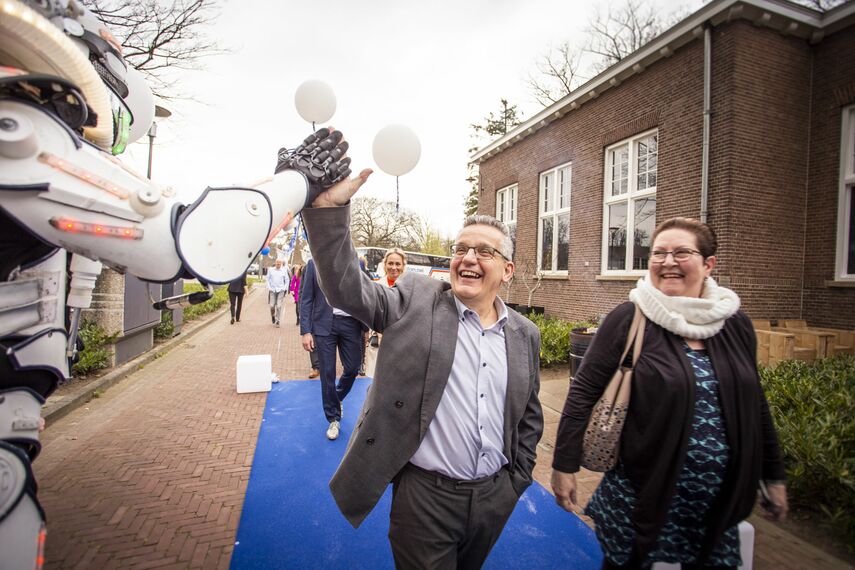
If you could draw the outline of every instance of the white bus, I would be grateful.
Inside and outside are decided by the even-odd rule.
[[[405,251],[407,258],[406,272],[420,273],[439,280],[450,281],[450,257],[416,252]],[[385,269],[382,262],[387,250],[386,248],[374,247],[355,247],[358,255],[366,258],[367,268],[375,280],[381,280],[385,275]]]

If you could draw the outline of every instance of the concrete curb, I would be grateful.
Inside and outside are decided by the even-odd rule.
[[[56,397],[49,397],[46,403],[42,408],[42,416],[46,421],[55,421],[90,401],[94,396],[96,392],[101,392],[123,380],[149,363],[161,357],[206,328],[224,314],[229,314],[229,305],[225,303],[224,307],[210,314],[207,319],[201,320],[190,330],[154,347],[145,353],[125,363],[102,376],[67,394]],[[252,293],[253,288],[248,288],[247,296]]]

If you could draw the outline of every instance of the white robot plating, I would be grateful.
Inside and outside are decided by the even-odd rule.
[[[204,284],[224,284],[240,276],[259,251],[321,191],[351,174],[342,135],[321,129],[293,151],[281,149],[275,174],[252,187],[207,188],[193,204],[182,204],[170,188],[159,186],[132,171],[114,156],[148,131],[154,114],[153,96],[140,74],[125,64],[119,44],[94,15],[75,0],[0,0],[0,350],[0,504],[0,569],[40,567],[45,536],[44,514],[38,502],[30,463],[39,453],[40,408],[58,383],[69,376],[69,359],[75,355],[79,310],[90,307],[91,294],[103,264],[151,282],[169,282],[182,277],[196,278]],[[154,307],[167,308],[208,299],[210,292],[165,299]],[[72,252],[70,283],[66,277],[67,252]]]

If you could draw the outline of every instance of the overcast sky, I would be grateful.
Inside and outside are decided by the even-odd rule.
[[[204,60],[205,70],[182,72],[180,88],[197,100],[166,104],[175,115],[160,121],[154,151],[153,180],[176,187],[189,201],[206,186],[246,184],[272,173],[278,148],[292,147],[311,132],[311,125],[300,118],[294,106],[294,92],[306,79],[322,79],[332,87],[339,103],[330,124],[343,131],[350,143],[354,172],[369,166],[376,172],[360,193],[386,200],[395,200],[395,179],[376,168],[370,151],[376,132],[392,122],[408,125],[418,134],[423,150],[416,169],[401,178],[401,206],[416,211],[444,234],[455,234],[462,222],[462,201],[468,190],[467,169],[471,124],[498,110],[500,97],[519,104],[527,119],[540,109],[525,87],[525,77],[548,45],[581,38],[596,2],[576,0],[439,0],[427,1],[385,0],[283,1],[244,0],[227,2],[210,31],[230,52]],[[148,153],[147,136],[127,151],[128,160],[144,173]],[[659,0],[658,6],[669,12],[678,6],[696,11],[701,1]]]

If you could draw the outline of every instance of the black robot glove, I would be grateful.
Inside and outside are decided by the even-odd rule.
[[[350,175],[350,158],[343,158],[349,146],[347,142],[342,142],[343,134],[339,131],[334,131],[330,133],[329,129],[321,128],[304,140],[302,144],[295,149],[291,150],[284,148],[279,150],[275,174],[287,169],[297,170],[306,177],[309,187],[305,207],[309,207],[319,194]]]

